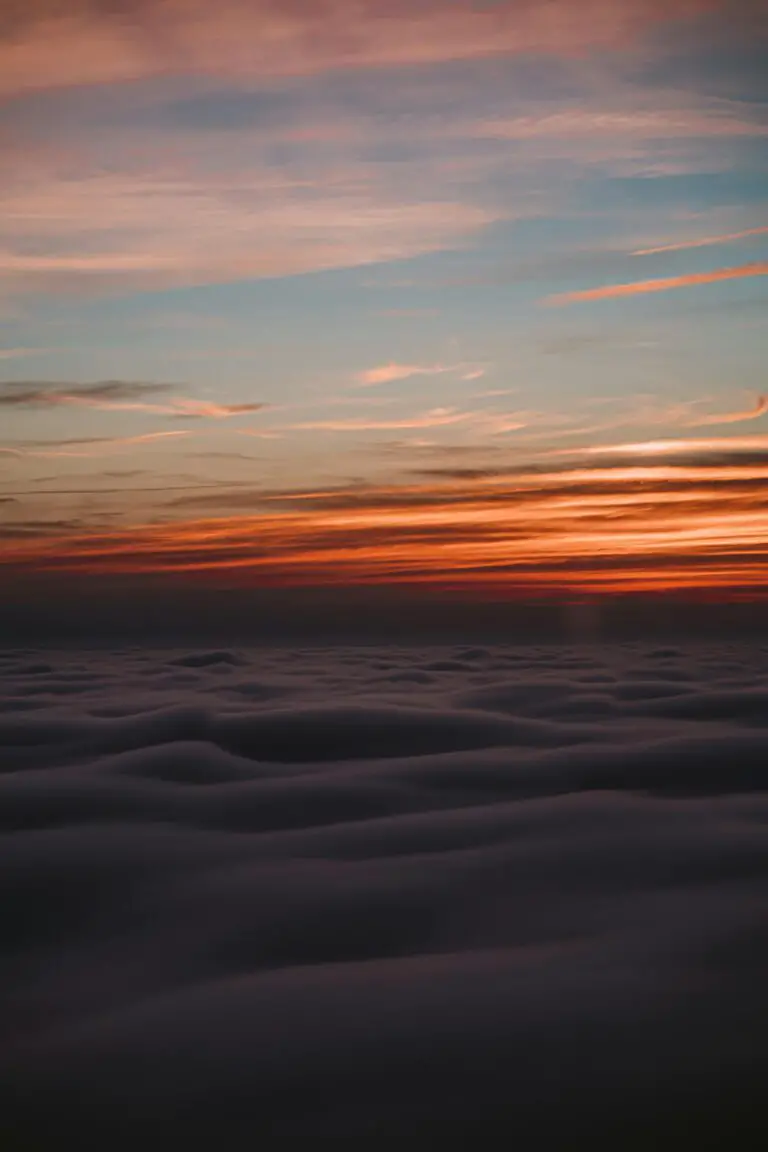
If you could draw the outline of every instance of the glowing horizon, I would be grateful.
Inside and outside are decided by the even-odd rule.
[[[768,133],[763,72],[755,63],[767,29],[755,5],[717,0],[555,0],[553,4],[456,1],[221,4],[211,13],[192,0],[129,0],[118,16],[106,0],[78,0],[66,18],[47,0],[34,0],[0,31],[0,88],[4,94],[6,175],[0,187],[0,586],[9,594],[33,574],[50,581],[141,573],[253,586],[413,586],[487,596],[710,592],[721,599],[763,596],[768,545],[768,398],[765,393]]]

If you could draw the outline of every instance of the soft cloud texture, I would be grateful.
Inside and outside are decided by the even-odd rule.
[[[365,385],[377,385],[409,378],[415,376],[426,376],[442,374],[456,370],[452,367],[439,364],[433,365],[410,365],[394,363],[389,363],[384,365],[363,371],[358,376],[359,382]]]
[[[768,1040],[756,1023],[766,1014],[766,798],[768,653],[760,642],[683,645],[665,643],[307,648],[31,649],[1,652],[0,876],[5,907],[0,1074],[4,1135],[13,1147],[50,1147],[69,1137],[86,1147],[129,1149],[150,1138],[161,1143],[372,1148],[525,1143],[563,1152],[579,1138],[592,1149],[764,1146],[768,1131],[764,1103]]]
[[[714,414],[696,419],[692,424],[697,426],[739,423],[757,419],[768,413],[768,396],[759,396],[751,409],[739,410],[718,414]]]
[[[677,251],[694,248],[732,242],[768,233],[768,226],[761,226],[740,231],[718,235],[694,238],[677,242],[635,250],[631,255],[638,256],[644,256]]]
[[[64,290],[74,282],[90,292],[112,288],[167,287],[199,283],[279,277],[400,259],[459,245],[499,217],[497,210],[476,204],[455,202],[435,192],[418,198],[399,196],[379,183],[369,166],[310,182],[288,174],[280,181],[264,166],[242,171],[179,171],[169,178],[162,172],[85,173],[74,179],[61,172],[54,156],[43,167],[26,172],[22,165],[0,192],[0,285],[15,291]],[[25,251],[31,238],[45,240],[58,251],[41,256]]]
[[[710,284],[723,281],[768,275],[768,262],[755,261],[744,265],[722,268],[700,273],[691,273],[623,284],[606,285],[601,287],[557,294],[549,297],[546,302],[553,304],[565,304],[615,298],[667,291],[675,289]]]
[[[133,81],[177,74],[261,80],[315,74],[330,70],[426,65],[504,55],[546,53],[572,57],[594,48],[611,49],[633,46],[640,35],[671,19],[683,20],[722,6],[715,0],[678,0],[663,5],[656,0],[624,0],[619,4],[602,0],[555,0],[544,8],[533,0],[517,3],[507,0],[481,7],[464,0],[449,7],[429,0],[413,4],[368,0],[360,5],[347,0],[285,4],[280,0],[264,0],[253,7],[226,0],[214,12],[193,0],[172,0],[162,5],[134,0],[117,13],[109,4],[81,0],[62,11],[55,5],[40,1],[13,11],[6,24],[6,35],[0,47],[0,75],[5,92]]]
[[[296,492],[223,485],[211,492],[192,491],[164,505],[164,522],[120,527],[29,539],[4,551],[0,566],[10,580],[22,572],[92,576],[157,574],[181,583],[197,574],[214,585],[230,582],[246,587],[408,585],[515,596],[566,597],[575,595],[688,591],[727,598],[738,587],[740,595],[764,598],[767,551],[764,504],[768,470],[768,437],[647,442],[601,447],[606,459],[595,462],[593,451],[545,466],[422,471],[417,483],[359,484]],[[461,414],[433,414],[411,428],[458,422]],[[331,431],[360,431],[360,423],[334,422]],[[372,427],[404,427],[387,422]]]
[[[223,404],[217,402],[177,397],[170,397],[162,404],[144,398],[173,391],[173,385],[136,382],[106,381],[93,384],[72,386],[23,381],[13,381],[0,386],[0,407],[40,409],[64,407],[91,408],[102,411],[133,412],[199,418],[223,419],[228,417],[252,414],[265,406],[257,403]]]

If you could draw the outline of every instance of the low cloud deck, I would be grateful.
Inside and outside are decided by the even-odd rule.
[[[70,1136],[84,1147],[182,1146],[199,1135],[222,1146],[392,1148],[416,1139],[422,1147],[520,1139],[525,1147],[570,1148],[582,1137],[594,1147],[758,1147],[768,1134],[761,1094],[768,1065],[765,988],[768,796],[768,646],[730,644],[679,647],[630,644],[613,646],[65,651],[6,650],[0,657],[0,883],[3,893],[1,1116],[9,1147],[51,1148]]]

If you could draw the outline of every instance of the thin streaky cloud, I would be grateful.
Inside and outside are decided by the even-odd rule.
[[[683,274],[678,276],[653,279],[620,284],[607,285],[596,288],[556,294],[545,298],[544,303],[557,305],[623,297],[664,291],[708,284],[723,281],[768,275],[768,261],[759,261],[737,266],[715,269],[708,272]]]
[[[0,445],[0,454],[22,457],[47,458],[60,457],[70,457],[87,458],[104,454],[100,449],[147,443],[168,438],[190,436],[190,432],[186,430],[170,430],[141,434],[133,436],[87,440],[81,441],[83,445],[90,443],[100,445],[96,451],[79,451],[64,447],[38,448],[15,447],[11,445]],[[79,441],[72,441],[73,445]],[[52,445],[58,443],[54,441]]]
[[[395,362],[390,362],[360,372],[357,376],[358,382],[365,386],[374,386],[401,380],[416,376],[429,376],[453,373],[460,373],[462,380],[469,381],[482,377],[486,371],[485,367],[478,365],[437,363],[432,365],[403,364]]]
[[[768,233],[768,225],[735,232],[704,237],[635,250],[629,254],[635,256],[643,256],[727,243],[763,234]]]
[[[742,115],[731,105],[725,102],[709,111],[684,108],[661,108],[654,110],[639,110],[631,108],[619,112],[604,108],[568,108],[543,115],[493,119],[466,126],[466,133],[492,139],[526,140],[587,138],[594,141],[603,138],[641,139],[678,139],[713,136],[720,137],[764,136],[767,130],[764,125]]]
[[[140,401],[143,397],[167,393],[173,389],[170,384],[125,380],[103,380],[88,384],[74,384],[70,382],[53,382],[34,380],[18,380],[5,383],[0,394],[0,405],[15,407],[50,407],[65,403],[79,402],[88,403]]]
[[[169,398],[167,402],[157,403],[141,398],[169,392],[172,386],[165,384],[122,381],[107,381],[78,386],[57,386],[23,381],[8,383],[6,392],[0,392],[0,406],[38,409],[66,407],[89,408],[104,411],[126,411],[179,416],[187,418],[206,418],[219,419],[255,413],[265,406],[259,403],[222,404],[217,402],[178,397]]]
[[[0,360],[17,359],[42,355],[47,355],[57,350],[49,348],[19,347],[12,347],[10,348],[0,348]]]
[[[691,426],[700,426],[738,423],[757,419],[768,413],[768,395],[762,395],[757,397],[756,403],[751,409],[734,411],[726,413],[712,415],[700,418],[692,422]]]
[[[663,439],[607,445],[594,446],[576,451],[589,455],[609,455],[613,453],[642,454],[652,455],[670,452],[696,452],[726,450],[733,451],[768,450],[768,434],[762,435],[721,438],[695,438]]]
[[[110,177],[85,168],[70,179],[64,179],[53,157],[46,157],[34,178],[34,192],[25,176],[23,149],[17,155],[21,176],[0,188],[0,285],[25,294],[39,289],[67,292],[74,283],[90,294],[111,285],[141,289],[290,276],[412,258],[466,243],[500,218],[501,211],[457,199],[446,202],[443,187],[426,188],[423,199],[404,198],[375,178],[375,169],[368,163],[352,164],[328,180],[319,175],[308,190],[304,181],[287,179],[277,186],[258,161],[235,174],[219,168],[215,176],[190,161],[167,180],[159,164],[137,173],[128,166]],[[28,230],[39,232],[46,249],[58,249],[51,257],[28,253]],[[307,244],[308,233],[319,237],[316,243]]]
[[[338,420],[324,420],[304,422],[290,426],[292,430],[348,432],[375,430],[390,430],[414,428],[426,428],[446,426],[466,422],[474,417],[472,413],[456,412],[450,409],[436,409],[422,414],[388,420],[373,420],[363,417]]]
[[[163,405],[135,402],[104,402],[96,403],[79,400],[66,401],[78,406],[94,407],[105,411],[133,411],[187,418],[201,418],[222,419],[255,413],[265,406],[260,403],[222,404],[210,401],[199,401],[186,398],[177,398]]]
[[[559,590],[628,591],[696,587],[726,591],[738,583],[763,596],[766,547],[762,491],[768,468],[760,465],[751,469],[672,467],[666,461],[611,469],[596,467],[486,479],[387,485],[296,493],[288,498],[289,508],[252,510],[269,501],[270,492],[223,491],[214,495],[215,517],[199,516],[212,504],[208,494],[195,497],[197,516],[107,529],[98,523],[65,540],[57,522],[45,523],[3,551],[0,567],[75,574],[241,573],[249,585],[334,585],[420,583],[481,588],[487,582],[500,586]],[[188,506],[189,496],[166,504],[168,515]]]
[[[604,0],[579,0],[577,17],[574,0],[550,0],[548,4],[502,0],[483,6],[469,0],[454,0],[447,10],[438,3],[394,4],[389,0],[338,0],[331,4],[285,4],[283,0],[265,0],[249,5],[233,0],[222,0],[214,7],[190,0],[151,5],[129,0],[116,7],[106,3],[72,3],[65,7],[35,0],[27,5],[14,5],[8,34],[0,36],[0,90],[10,93],[119,82],[132,82],[176,75],[225,76],[231,81],[315,75],[337,70],[409,67],[508,55],[549,53],[572,58],[594,48],[613,49],[635,46],[642,36],[670,19],[683,20],[723,4],[723,0],[622,0],[621,4]]]
[[[365,417],[356,417],[339,420],[322,420],[298,423],[290,426],[290,430],[309,431],[350,432],[435,428],[462,424],[474,432],[493,436],[523,429],[528,426],[528,421],[517,414],[504,414],[480,411],[460,411],[450,408],[436,408],[423,413],[392,419],[372,419]]]

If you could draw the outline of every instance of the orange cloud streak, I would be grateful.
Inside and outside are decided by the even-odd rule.
[[[557,294],[547,298],[546,302],[552,304],[563,304],[622,297],[650,293],[659,292],[729,280],[768,275],[768,261],[758,261],[738,266],[716,269],[702,273],[691,273],[677,276],[603,286],[597,288]]]
[[[630,254],[634,256],[644,256],[720,244],[735,241],[757,235],[768,233],[768,225],[735,232],[705,237],[635,250]]]
[[[0,566],[16,572],[50,571],[89,574],[204,574],[210,579],[256,585],[341,585],[419,583],[448,588],[539,589],[543,594],[696,588],[727,594],[729,588],[750,589],[755,597],[765,595],[768,564],[768,523],[764,508],[768,462],[756,466],[695,468],[679,467],[591,470],[481,480],[476,483],[423,484],[296,494],[299,499],[264,493],[262,514],[166,522],[112,532],[50,537],[7,545]]]
[[[717,425],[743,422],[757,419],[768,413],[768,395],[758,396],[756,403],[753,408],[745,410],[711,415],[699,419],[693,422],[691,426],[698,426]]]

